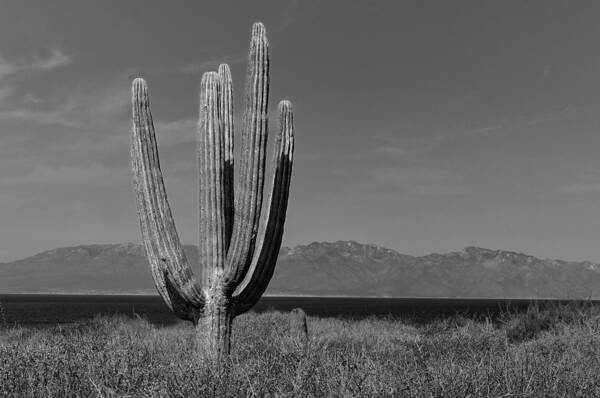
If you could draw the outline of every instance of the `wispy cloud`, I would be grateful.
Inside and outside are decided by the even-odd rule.
[[[6,77],[16,73],[19,71],[19,66],[16,64],[11,62],[0,56],[0,80]]]
[[[27,119],[31,112],[20,105],[25,104],[40,104],[42,101],[37,97],[30,93],[24,95],[20,92],[22,80],[19,75],[24,72],[42,72],[68,65],[72,62],[72,58],[56,47],[49,50],[49,54],[43,55],[36,53],[28,57],[19,59],[8,59],[0,55],[0,108],[3,114],[0,118]],[[51,119],[48,115],[35,115],[36,118],[41,118],[47,121]]]
[[[392,167],[382,167],[370,170],[369,174],[378,189],[403,191],[407,193],[418,195],[444,195],[464,193],[468,189],[461,181],[461,175],[453,172],[437,169],[404,169]]]
[[[49,54],[41,55],[38,53],[32,55],[29,59],[13,60],[9,60],[1,56],[0,57],[0,80],[15,74],[26,71],[43,71],[58,68],[72,63],[72,58],[61,50],[57,48],[52,48]]]
[[[192,63],[179,66],[173,68],[174,73],[189,74],[194,74],[206,72],[212,70],[216,70],[220,64],[226,63],[231,65],[232,64],[236,64],[244,61],[246,57],[242,56],[233,56],[225,55],[227,56],[215,57],[208,60],[197,63]]]
[[[384,145],[369,149],[367,152],[370,155],[375,156],[394,157],[406,155],[412,153],[412,151],[406,147],[390,145]]]
[[[159,137],[159,139],[164,139],[168,145],[173,145],[177,144],[194,142],[198,121],[191,119],[180,119],[182,120],[177,120],[165,122],[155,122],[156,133]]]
[[[34,55],[33,59],[28,66],[29,69],[40,70],[45,70],[52,69],[64,66],[70,64],[72,61],[71,57],[67,55],[61,50],[57,48],[52,48],[50,55],[44,56]]]
[[[219,65],[225,63],[231,65],[240,63],[245,61],[245,56],[241,55],[225,55],[221,56],[213,57],[202,61],[188,63],[177,65],[156,66],[146,67],[132,67],[127,70],[128,74],[144,73],[148,72],[152,73],[169,74],[180,74],[184,75],[199,74],[213,70],[217,70]]]
[[[502,135],[521,132],[523,128],[533,127],[538,125],[557,122],[574,115],[577,109],[568,105],[563,107],[545,112],[528,115],[523,115],[498,121],[498,122],[469,129],[464,131],[462,135],[467,137],[471,136]]]
[[[67,127],[76,127],[78,124],[73,121],[63,117],[64,110],[61,106],[60,108],[56,108],[46,111],[33,110],[24,108],[16,109],[11,109],[0,111],[0,120],[13,120],[26,122],[41,125],[59,125]]]
[[[0,88],[0,104],[1,104],[6,101],[9,97],[11,97],[16,90],[16,87],[13,85],[5,85],[1,87]]]
[[[372,147],[358,156],[362,156],[383,161],[390,161],[404,159],[408,159],[413,161],[421,159],[429,159],[432,152],[461,141],[467,141],[475,138],[492,136],[501,137],[522,132],[535,126],[560,122],[577,114],[578,109],[572,106],[565,106],[561,108],[539,113],[512,117],[500,118],[492,123],[475,125],[471,128],[461,129],[454,127],[450,127],[446,130],[437,130],[427,133],[407,135],[400,131],[394,134],[384,136]]]
[[[92,87],[72,91],[68,93],[54,93],[52,100],[45,101],[41,96],[29,93],[22,97],[19,101],[8,104],[0,111],[0,120],[13,120],[31,123],[38,125],[58,125],[68,127],[88,128],[96,124],[101,124],[107,121],[114,121],[115,116],[123,114],[128,107],[129,99],[129,92],[127,87]],[[0,89],[0,102],[2,99],[2,89]],[[43,107],[37,106],[44,103]],[[8,95],[13,92],[9,91]]]
[[[436,148],[447,139],[443,134],[437,132],[432,134],[413,136],[408,137],[398,136],[383,137],[381,143],[369,149],[365,154],[369,157],[373,157],[394,158],[419,155],[424,154]]]
[[[117,173],[112,169],[97,163],[93,163],[85,167],[73,167],[63,166],[53,167],[46,165],[39,165],[27,174],[11,178],[5,178],[2,184],[5,187],[11,187],[32,184],[76,184],[88,185],[88,184],[105,186],[117,182],[127,181],[128,171]]]
[[[295,18],[296,18],[300,4],[300,0],[291,0],[288,4],[287,8],[284,11],[280,19],[281,26],[279,27],[283,30],[287,29],[292,23]]]
[[[559,187],[559,192],[565,194],[574,195],[590,193],[600,193],[600,170],[598,171],[587,172],[578,176],[573,180]]]

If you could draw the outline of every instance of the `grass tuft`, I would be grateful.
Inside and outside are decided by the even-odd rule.
[[[497,322],[460,315],[421,322],[398,318],[373,318],[358,320],[308,317],[310,343],[308,351],[298,350],[288,336],[288,314],[274,312],[242,315],[234,321],[232,356],[217,370],[197,360],[193,353],[193,328],[185,323],[162,327],[156,326],[139,317],[101,317],[73,324],[43,328],[14,326],[0,330],[0,396],[55,397],[80,396],[129,397],[348,396],[406,397],[511,396],[529,397],[600,396],[600,312],[594,305],[531,307],[526,313],[507,313]]]

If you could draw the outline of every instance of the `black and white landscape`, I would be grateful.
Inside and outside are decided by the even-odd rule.
[[[495,397],[600,397],[600,2],[544,0],[261,0],[229,2],[137,0],[3,0],[0,5],[0,397],[407,397],[414,398]]]
[[[416,257],[401,254],[393,250],[370,244],[362,244],[353,241],[321,242],[281,249],[275,273],[266,294],[296,296],[301,295],[328,296],[470,298],[535,298],[588,299],[600,297],[600,264],[588,261],[580,262],[545,259],[508,251],[469,247],[460,251]],[[4,283],[0,293],[138,294],[156,294],[141,244],[89,245],[54,249],[20,260],[0,265],[0,278]],[[184,247],[192,264],[197,264],[197,249],[189,245]]]

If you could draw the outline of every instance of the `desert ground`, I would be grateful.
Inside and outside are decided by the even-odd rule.
[[[14,325],[7,322],[0,331],[0,396],[39,397],[235,397],[239,396],[306,397],[314,396],[365,397],[591,397],[600,395],[600,307],[586,303],[574,305],[532,306],[525,312],[504,313],[493,319],[480,316],[458,315],[434,319],[387,317],[355,319],[308,317],[309,346],[304,350],[290,337],[288,312],[247,313],[234,321],[232,355],[218,369],[199,359],[192,348],[194,337],[192,325],[184,322],[169,326],[157,326],[140,317],[107,316],[69,324],[39,327]]]

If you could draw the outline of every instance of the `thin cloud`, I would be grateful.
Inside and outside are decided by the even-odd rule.
[[[432,134],[407,137],[383,137],[383,143],[368,150],[366,153],[368,157],[379,157],[394,158],[406,156],[422,155],[436,148],[447,139],[444,135],[437,133]]]
[[[71,57],[58,48],[52,48],[49,55],[43,55],[35,54],[28,60],[9,60],[1,56],[0,57],[0,80],[4,79],[10,76],[26,71],[45,71],[65,66],[73,62]]]
[[[57,92],[53,97],[53,101],[47,101],[30,93],[21,99],[19,103],[6,106],[0,112],[0,121],[4,120],[8,121],[15,120],[40,125],[57,125],[67,127],[76,127],[88,129],[98,125],[105,125],[126,114],[129,102],[129,90],[125,87],[95,87],[90,89],[78,90],[68,93],[66,97],[59,100],[60,96]],[[35,105],[46,103],[45,109],[38,109]],[[0,101],[2,98],[2,92],[0,88]],[[26,99],[35,97],[35,101]]]
[[[574,180],[559,187],[559,192],[563,194],[571,195],[575,195],[591,193],[600,193],[600,171],[598,172],[588,172],[584,174],[577,176]]]
[[[47,165],[38,165],[30,172],[21,176],[10,178],[5,178],[2,184],[5,187],[17,186],[33,184],[33,185],[66,183],[70,184],[85,185],[89,184],[107,186],[115,183],[120,184],[123,180],[122,175],[129,176],[127,171],[119,173],[112,169],[97,163],[93,163],[85,167],[78,166],[74,167],[61,166],[57,167],[51,167]]]
[[[576,112],[576,108],[570,106],[566,106],[561,108],[546,112],[509,119],[508,118],[497,123],[474,128],[463,132],[462,136],[478,136],[501,135],[505,135],[522,131],[521,129],[549,123],[555,123],[571,116]]]
[[[370,158],[392,159],[423,156],[445,145],[451,144],[459,140],[467,140],[478,137],[495,136],[505,136],[521,132],[525,129],[540,125],[559,122],[576,114],[577,108],[570,106],[566,106],[561,108],[546,112],[529,115],[503,119],[489,124],[484,124],[461,130],[450,128],[445,131],[438,131],[432,134],[421,134],[417,136],[404,137],[400,131],[396,135],[382,138],[382,143],[367,150],[364,154]]]
[[[6,77],[16,73],[19,71],[19,67],[14,63],[10,62],[2,57],[0,55],[0,80],[5,78]]]
[[[225,56],[211,57],[210,59],[198,62],[188,63],[180,65],[170,66],[164,66],[145,68],[133,67],[135,68],[128,68],[129,74],[137,74],[145,72],[168,74],[181,74],[186,75],[195,74],[199,74],[217,69],[219,65],[225,63],[230,65],[244,62],[247,57],[239,55],[241,56],[223,55]]]
[[[600,193],[600,181],[596,182],[587,182],[589,183],[582,182],[578,182],[567,185],[561,188],[560,192],[564,194],[569,194],[574,195],[588,193]]]
[[[53,48],[49,56],[44,56],[34,55],[33,60],[29,65],[29,69],[40,70],[47,70],[65,66],[73,62],[72,61],[71,57],[67,55],[58,48]]]
[[[300,0],[291,0],[288,4],[287,8],[284,11],[281,18],[281,24],[280,29],[283,30],[287,29],[291,25],[293,21],[297,16],[300,4]]]
[[[467,191],[467,187],[462,184],[460,174],[438,169],[417,169],[409,170],[392,167],[383,167],[370,170],[369,175],[372,180],[375,184],[377,189],[404,191],[411,194],[420,195],[440,195],[459,194]]]
[[[11,85],[5,85],[2,87],[0,87],[0,104],[4,103],[7,100],[13,95],[16,90],[15,86]]]
[[[404,147],[398,146],[387,145],[385,146],[381,146],[369,149],[367,153],[376,157],[381,156],[390,157],[394,157],[406,155],[412,153],[412,151]]]
[[[156,133],[159,140],[164,141],[164,145],[171,146],[184,143],[186,144],[195,142],[195,133],[197,128],[198,122],[197,120],[189,119],[180,119],[182,120],[177,120],[165,122],[154,122]]]
[[[209,60],[198,63],[193,63],[180,66],[174,68],[175,73],[188,74],[192,74],[203,73],[212,70],[216,70],[220,64],[226,63],[227,64],[236,64],[244,61],[246,57],[238,56],[225,56],[221,57],[216,57]]]
[[[62,114],[63,110],[60,108],[56,108],[48,111],[39,111],[27,109],[16,109],[1,111],[0,114],[0,120],[16,120],[41,125],[58,125],[66,127],[77,127],[78,123],[64,118]]]

